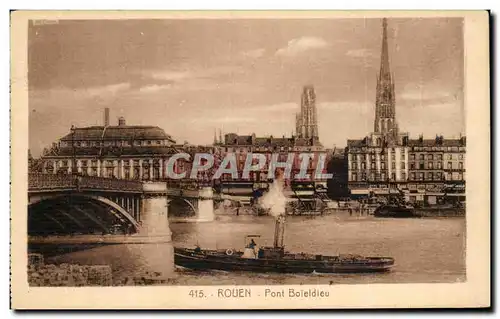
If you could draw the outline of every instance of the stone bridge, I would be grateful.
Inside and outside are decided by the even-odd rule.
[[[203,221],[213,220],[213,194],[211,188],[192,189],[169,189],[166,182],[147,182],[65,174],[29,174],[28,193],[29,204],[28,209],[28,230],[30,236],[65,235],[127,235],[147,234],[164,224],[168,228],[168,216],[173,221],[184,221],[188,220]]]

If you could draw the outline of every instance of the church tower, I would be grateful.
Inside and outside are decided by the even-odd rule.
[[[390,71],[387,32],[387,21],[384,17],[382,25],[382,37],[381,60],[379,75],[377,79],[376,96],[376,102],[374,128],[374,132],[383,135],[387,141],[396,141],[398,136],[398,129],[396,121],[394,78]]]
[[[319,137],[318,134],[317,114],[316,105],[316,97],[313,86],[305,86],[302,93],[301,102],[301,108],[300,112],[296,117],[296,129],[298,137],[303,138],[312,138],[317,141]]]

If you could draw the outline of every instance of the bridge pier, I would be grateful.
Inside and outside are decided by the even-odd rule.
[[[140,202],[135,203],[135,198],[132,202],[132,208],[138,211],[141,206],[140,212],[136,215],[140,215],[140,227],[138,233],[130,237],[137,239],[137,243],[127,244],[130,252],[142,261],[144,268],[151,272],[159,272],[165,277],[171,276],[174,272],[173,253],[173,249],[171,241],[171,231],[169,226],[166,187],[166,183],[143,183],[144,194]]]
[[[214,210],[213,193],[213,189],[210,187],[205,187],[200,189],[199,194],[197,221],[214,221]]]
[[[196,189],[189,189],[185,190],[181,189],[169,189],[168,197],[168,201],[170,204],[170,216],[169,221],[170,223],[181,222],[181,223],[188,222],[209,222],[214,220],[214,208],[213,191],[211,187],[203,187]]]

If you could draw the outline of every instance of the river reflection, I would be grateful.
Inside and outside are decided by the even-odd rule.
[[[121,245],[100,247],[48,258],[49,262],[69,262],[85,264],[112,264],[114,277],[128,276],[138,272],[147,270],[149,264],[165,263],[172,267],[172,271],[168,270],[166,276],[171,278],[170,283],[180,285],[243,284],[336,284],[359,283],[407,283],[452,282],[465,280],[465,218],[377,219],[372,217],[344,218],[329,215],[320,217],[288,217],[285,233],[285,246],[288,251],[314,253],[327,255],[344,254],[354,254],[395,257],[396,263],[392,272],[381,274],[307,274],[303,275],[283,274],[232,273],[219,271],[209,271],[203,272],[180,269],[173,271],[173,255],[170,253],[161,258],[153,251],[147,252],[142,248],[132,245]],[[172,231],[172,244],[164,244],[163,250],[168,249],[172,252],[173,246],[193,247],[197,243],[203,248],[231,248],[242,249],[244,244],[244,236],[248,234],[261,235],[257,240],[259,245],[273,245],[274,221],[273,217],[241,216],[217,216],[216,221],[201,223],[172,223],[170,227]]]

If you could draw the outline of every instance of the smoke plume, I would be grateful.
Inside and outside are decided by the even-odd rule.
[[[270,185],[269,190],[261,199],[261,204],[264,209],[269,210],[269,214],[277,218],[281,215],[285,215],[286,199],[285,195],[283,193],[283,180],[280,178],[278,178]]]

